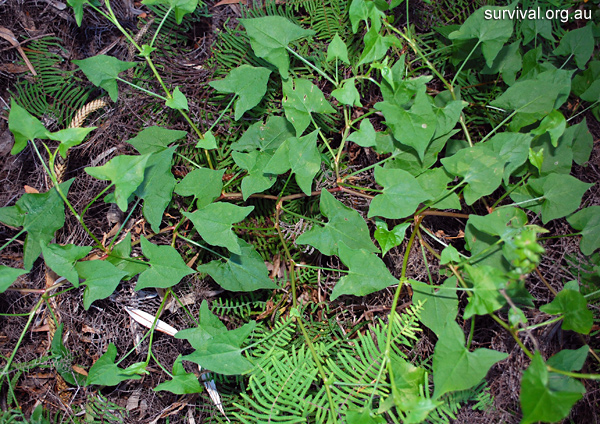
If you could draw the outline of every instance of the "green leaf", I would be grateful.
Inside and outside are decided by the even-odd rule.
[[[131,232],[128,232],[122,241],[115,245],[106,260],[122,271],[126,272],[126,279],[130,278],[144,271],[149,267],[146,263],[142,262],[138,259],[131,258],[132,245],[131,247],[132,239]]]
[[[213,170],[206,168],[198,168],[187,174],[177,185],[173,191],[182,196],[195,196],[197,199],[197,207],[202,208],[208,205],[221,195],[223,184],[222,180],[225,170]]]
[[[69,385],[85,385],[86,379],[84,375],[74,372],[71,365],[72,363],[72,356],[68,349],[64,346],[63,337],[64,324],[62,322],[56,330],[51,342],[51,351],[53,358],[53,362],[57,371]]]
[[[581,370],[588,355],[589,349],[589,345],[585,345],[580,348],[575,350],[567,349],[563,349],[551,357],[547,361],[547,365],[551,366],[554,368],[565,371],[577,371]]]
[[[592,29],[592,25],[587,25],[584,27],[569,31],[561,38],[559,46],[552,52],[555,54],[561,56],[574,56],[578,68],[583,70],[586,64],[591,57],[595,46],[593,30]]]
[[[510,87],[499,97],[489,104],[506,110],[513,110],[518,111],[511,124],[511,131],[517,131],[522,127],[533,123],[547,115],[554,109],[558,109],[567,99],[571,90],[571,79],[573,71],[553,69],[538,74],[528,79],[522,78]]]
[[[550,383],[549,374],[543,359],[539,351],[536,351],[529,367],[523,374],[521,382],[521,389],[520,400],[523,416],[521,423],[526,424],[533,423],[541,421],[546,422],[555,422],[560,421],[568,415],[573,405],[580,399],[585,390],[558,391],[553,389]]]
[[[376,145],[376,132],[372,124],[368,118],[364,118],[361,122],[359,130],[352,133],[348,136],[347,140],[355,143],[362,147],[371,147]]]
[[[262,258],[258,253],[253,246],[242,240],[238,240],[241,251],[240,255],[232,254],[228,261],[215,260],[209,263],[198,266],[196,271],[207,273],[223,288],[230,291],[239,291],[248,292],[263,289],[275,289],[280,288],[268,277],[269,272]]]
[[[385,418],[380,415],[376,415],[372,409],[367,407],[361,409],[349,408],[346,413],[345,422],[348,424],[385,424],[386,422]]]
[[[67,0],[68,5],[69,5],[73,8],[76,20],[77,26],[81,27],[82,20],[83,14],[83,8],[84,4],[88,4],[90,2],[87,0]]]
[[[338,247],[338,255],[340,259],[349,269],[348,273],[343,276],[336,284],[332,291],[330,299],[333,301],[342,295],[364,296],[398,283],[398,281],[389,271],[385,263],[374,254],[364,250],[354,250],[347,247],[344,243],[340,243]]]
[[[360,101],[360,94],[356,88],[355,83],[355,77],[344,80],[342,87],[336,89],[331,92],[331,95],[342,104],[358,107],[362,107],[362,103]]]
[[[581,210],[567,218],[567,220],[574,229],[581,231],[582,237],[580,244],[581,252],[585,255],[591,255],[596,249],[600,248],[600,206],[592,206]]]
[[[143,181],[146,164],[151,154],[145,154],[138,156],[121,155],[112,159],[103,166],[85,168],[85,172],[94,177],[101,180],[108,180],[115,184],[115,190],[114,194],[117,204],[122,211],[126,211],[129,198]]]
[[[232,154],[233,159],[239,167],[248,171],[248,175],[243,178],[241,188],[244,201],[247,200],[250,195],[263,192],[273,186],[277,180],[277,174],[263,172],[273,155],[267,152],[253,151],[248,153],[234,152]]]
[[[116,103],[118,96],[118,88],[116,79],[120,73],[135,66],[137,62],[127,62],[121,61],[114,57],[103,55],[99,55],[81,60],[73,60],[72,62],[77,65],[90,81],[97,86],[105,89],[108,93],[112,101]]]
[[[60,141],[59,150],[60,153],[63,158],[66,158],[67,150],[72,147],[79,145],[91,131],[98,127],[87,127],[85,128],[69,128],[65,129],[52,133],[47,134],[48,138],[53,140]]]
[[[119,269],[109,262],[100,260],[93,260],[89,261],[79,262],[74,267],[81,278],[85,279],[86,290],[84,291],[83,300],[84,307],[86,311],[95,300],[103,299],[109,297],[116,289],[121,279],[127,275],[127,273]],[[80,284],[73,284],[77,287]]]
[[[223,323],[209,311],[207,302],[204,300],[200,306],[199,327],[182,330],[175,334],[175,338],[182,339],[187,339],[196,351],[189,355],[183,357],[182,359],[194,362],[206,369],[226,375],[236,375],[250,371],[253,367],[252,363],[243,356],[241,346],[256,327],[256,322],[252,321],[237,329],[228,331]]]
[[[529,186],[537,192],[543,194],[544,200],[541,207],[542,215],[542,222],[545,224],[554,219],[558,219],[570,214],[579,208],[583,194],[594,184],[585,183],[570,175],[552,174],[545,177],[530,181]]]
[[[500,270],[496,268],[484,265],[480,265],[475,267],[466,264],[465,269],[469,276],[468,284],[473,288],[472,294],[466,307],[463,316],[464,319],[468,319],[475,315],[485,315],[490,314],[506,305],[506,300],[498,290],[505,288],[507,281],[505,274]]]
[[[572,87],[572,93],[584,100],[590,102],[594,102],[600,99],[600,61],[596,60],[589,62],[587,67],[583,72],[579,73],[573,78]]]
[[[27,271],[25,270],[8,267],[9,266],[0,265],[0,293],[2,293],[8,289],[16,280],[18,277],[27,273]]]
[[[296,135],[301,136],[309,125],[311,121],[311,113],[334,113],[335,111],[325,98],[321,90],[308,80],[299,78],[294,78],[283,82],[283,96],[282,106],[284,110],[286,118],[290,121],[296,130]]]
[[[383,113],[387,125],[392,129],[394,137],[402,143],[413,148],[418,154],[420,159],[423,160],[425,152],[436,130],[437,119],[428,96],[424,91],[419,91],[414,99],[412,106],[408,109],[400,106],[396,103],[386,101],[375,104],[375,109],[379,110]]]
[[[382,194],[378,194],[371,202],[368,215],[369,217],[376,216],[380,216],[391,219],[399,219],[404,218],[414,213],[420,204],[430,198],[429,194],[423,191],[421,186],[415,177],[409,173],[401,169],[387,169],[380,167],[375,167],[375,181],[384,187]]]
[[[485,66],[481,72],[482,75],[490,74],[492,75],[500,73],[504,81],[509,85],[515,84],[516,74],[522,69],[522,58],[519,49],[520,45],[520,41],[517,41],[509,45],[503,47],[495,58],[491,66]]]
[[[565,136],[573,135],[572,147],[573,155],[573,160],[580,165],[584,165],[589,160],[593,147],[593,137],[588,129],[586,118],[584,118],[579,124],[573,125],[566,129]]]
[[[458,313],[458,300],[456,288],[457,282],[455,276],[445,280],[443,284],[439,287],[411,280],[410,284],[413,291],[413,295],[412,299],[413,303],[424,302],[423,309],[419,320],[439,337],[442,336],[447,325],[454,322]]]
[[[203,136],[203,138],[198,141],[195,147],[197,148],[201,148],[209,150],[217,148],[217,142],[215,137],[212,131],[207,131]]]
[[[139,290],[150,287],[155,288],[166,288],[171,287],[180,282],[182,278],[195,272],[195,271],[187,266],[175,248],[169,245],[158,246],[148,241],[144,236],[140,238],[143,255],[148,258],[150,267],[145,270],[140,274],[135,289]]]
[[[114,386],[127,379],[137,380],[141,378],[141,376],[134,373],[130,373],[123,369],[118,367],[115,363],[117,354],[117,350],[114,344],[110,343],[105,354],[104,354],[93,364],[88,373],[86,384],[87,385],[93,384],[107,386]]]
[[[553,42],[555,41],[554,37],[552,33],[552,21],[545,19],[526,19],[521,21],[521,31],[523,35],[523,46],[528,44],[535,39],[537,39],[537,34],[544,38],[548,40]]]
[[[452,156],[441,159],[443,166],[450,174],[462,177],[467,184],[464,190],[464,197],[467,205],[471,205],[477,200],[483,196],[488,195],[495,191],[501,184],[504,170],[504,161],[494,152],[487,146],[479,144],[473,147],[462,149]]]
[[[410,223],[403,223],[397,225],[390,231],[386,222],[380,219],[376,218],[376,228],[374,235],[382,250],[382,258],[391,249],[401,244],[405,237],[406,230],[410,225]]]
[[[508,184],[510,176],[526,162],[529,156],[529,151],[532,138],[531,134],[525,134],[506,131],[496,135],[484,144],[489,144],[493,152],[495,152],[504,164],[503,180]]]
[[[153,231],[158,234],[164,211],[171,201],[172,195],[176,182],[174,177],[171,172],[172,158],[176,148],[175,146],[160,152],[150,154],[147,162],[145,168],[143,181],[138,187],[135,192],[138,197],[144,200],[143,209],[143,215],[150,224]]]
[[[242,254],[238,237],[232,232],[232,224],[242,221],[255,207],[242,207],[228,203],[212,203],[192,213],[184,212],[183,214],[193,222],[194,226],[202,238],[208,243],[212,245],[225,247],[231,252],[238,255]]]
[[[588,309],[586,299],[580,292],[566,288],[559,292],[553,301],[549,304],[540,306],[539,310],[551,315],[563,315],[562,329],[566,330],[572,330],[582,334],[589,334],[593,324],[593,313]]]
[[[141,50],[138,54],[138,56],[145,58],[149,58],[152,53],[158,49],[155,47],[151,47],[151,46],[147,44],[144,44],[141,46]]]
[[[364,40],[365,47],[359,59],[358,66],[380,60],[384,57],[390,47],[397,44],[397,39],[393,36],[382,36],[373,25],[365,35]]]
[[[152,390],[157,391],[168,391],[175,394],[181,395],[186,394],[199,393],[202,391],[202,387],[199,382],[198,378],[195,374],[186,372],[182,364],[182,355],[180,354],[176,359],[173,365],[172,372],[173,375],[171,380],[159,384]]]
[[[127,141],[130,144],[141,154],[161,152],[169,147],[170,144],[187,136],[187,132],[183,131],[167,129],[159,126],[151,126],[139,132],[137,136]]]
[[[381,21],[386,15],[378,9],[372,1],[358,0],[353,0],[348,10],[349,15],[352,26],[352,31],[356,34],[358,30],[358,27],[361,21],[370,22],[370,24],[378,32],[381,28]]]
[[[263,58],[277,67],[283,79],[288,79],[289,61],[289,57],[286,48],[290,42],[315,34],[314,31],[304,29],[285,18],[280,16],[266,16],[264,17],[249,19],[239,19],[239,22],[244,26],[249,37],[251,46],[256,56]]]
[[[454,264],[461,262],[461,258],[459,253],[457,249],[453,246],[452,245],[448,245],[447,247],[443,249],[441,255],[440,264],[442,265],[450,263],[456,263]]]
[[[86,256],[91,251],[92,247],[90,246],[77,246],[72,244],[68,244],[63,246],[58,244],[47,244],[44,242],[41,243],[42,252],[46,263],[57,275],[64,277],[76,287],[79,285],[79,276],[75,268],[75,263]]]
[[[295,136],[294,128],[285,117],[277,116],[268,116],[266,123],[258,122],[249,127],[244,133],[240,139],[232,144],[232,149],[237,151],[248,152],[258,149],[267,152],[273,152],[287,139]]]
[[[170,108],[178,110],[189,110],[188,101],[184,94],[180,90],[178,86],[174,90],[171,98],[169,98],[165,101],[165,105]]]
[[[493,18],[495,12],[497,16],[505,11],[510,12],[514,10],[517,3],[515,2],[505,7],[483,7],[472,13],[462,25],[459,30],[453,32],[448,36],[452,40],[464,40],[477,39],[481,47],[487,66],[491,67],[494,60],[504,45],[511,37],[513,30],[513,20],[503,15],[501,19]]]
[[[348,51],[346,45],[337,32],[330,43],[327,50],[327,56],[326,61],[329,62],[338,59],[350,66],[350,62],[348,56]]]
[[[235,104],[235,121],[239,120],[245,112],[258,105],[265,94],[267,89],[267,85],[271,71],[262,67],[255,67],[244,64],[232,70],[226,78],[209,82],[209,85],[218,91],[228,93],[235,93],[237,97]]]
[[[377,252],[377,249],[371,240],[368,228],[364,220],[357,211],[346,206],[340,202],[330,193],[324,188],[321,193],[320,204],[320,211],[330,221],[322,226],[316,226],[301,235],[297,238],[296,243],[301,245],[308,244],[316,248],[323,254],[329,256],[337,254],[338,250],[338,246],[342,243],[351,249],[357,250],[361,249],[370,252]]]
[[[421,396],[420,386],[426,385],[426,370],[420,367],[416,367],[399,356],[394,355],[390,357],[390,364],[393,376],[392,385],[392,390],[395,406],[404,412],[409,411],[414,405],[418,403]]]
[[[10,153],[14,155],[21,152],[26,147],[29,140],[33,140],[37,138],[43,139],[47,139],[49,134],[47,130],[39,120],[33,116],[25,109],[18,105],[14,99],[11,99],[11,106],[8,121],[10,131],[13,133],[15,141]]]
[[[543,118],[538,128],[531,131],[531,133],[539,136],[548,133],[550,137],[552,145],[557,148],[558,144],[558,140],[563,134],[566,128],[566,120],[564,116],[561,112],[557,110],[553,110],[550,114]]]
[[[282,174],[291,169],[295,176],[296,181],[301,189],[306,195],[310,195],[313,181],[320,169],[321,161],[321,155],[317,147],[318,129],[300,138],[293,137],[284,141],[263,169],[263,174]]]
[[[27,235],[24,245],[23,261],[25,270],[29,271],[41,252],[41,243],[49,243],[57,230],[63,227],[65,221],[64,204],[56,189],[52,188],[47,193],[24,193],[14,206],[0,208],[0,221],[10,226],[23,228]],[[60,184],[62,193],[67,194],[73,179]]]
[[[181,24],[184,16],[194,12],[199,2],[198,0],[143,0],[142,3],[146,5],[164,5],[175,10],[175,16],[177,24]]]
[[[484,348],[477,349],[471,352],[465,347],[465,339],[463,331],[456,322],[452,320],[440,335],[435,346],[432,365],[433,369],[434,390],[433,398],[437,399],[447,392],[469,389],[479,383],[485,376],[492,365],[508,357],[506,353]]]

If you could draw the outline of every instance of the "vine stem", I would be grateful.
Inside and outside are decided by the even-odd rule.
[[[286,46],[286,49],[299,59],[308,66],[317,72],[322,76],[328,80],[330,82],[337,88],[338,87],[338,83],[328,76],[325,72],[318,68],[288,46]]]
[[[68,200],[66,196],[62,191],[54,173],[49,169],[39,151],[34,141],[31,141],[31,145],[33,146],[35,151],[45,170],[50,177],[53,184],[53,187],[57,192],[63,201],[89,236],[94,240],[98,247],[106,253],[108,252],[104,247],[100,241],[89,229],[83,220],[82,216],[80,216]]]
[[[45,300],[45,296],[43,294],[40,298],[34,307],[33,307],[28,315],[29,317],[23,330],[18,340],[16,345],[6,363],[3,370],[0,374],[0,384],[1,384],[8,371],[21,344],[35,316],[37,311]]]

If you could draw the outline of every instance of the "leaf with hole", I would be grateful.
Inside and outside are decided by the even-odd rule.
[[[117,79],[120,73],[133,67],[136,66],[136,62],[125,62],[111,56],[102,55],[95,56],[80,60],[73,60],[72,62],[77,65],[86,76],[93,84],[106,90],[113,102],[117,102],[118,94]]]
[[[581,232],[582,238],[580,244],[581,252],[585,255],[591,255],[596,249],[600,248],[600,206],[591,206],[581,210],[566,219],[573,228]]]
[[[280,288],[268,277],[269,272],[262,258],[253,246],[242,240],[238,240],[241,251],[240,255],[233,254],[224,262],[217,260],[198,266],[196,271],[206,273],[208,273],[224,290],[249,292],[261,289],[275,289]]]
[[[306,244],[313,246],[325,255],[331,256],[337,254],[339,245],[343,243],[351,249],[357,250],[361,249],[370,252],[377,252],[378,250],[371,240],[367,224],[357,211],[346,206],[335,198],[331,193],[324,189],[321,191],[320,206],[320,212],[330,220],[322,226],[315,226],[298,237],[295,243],[303,245]]]
[[[27,273],[27,271],[22,269],[12,268],[4,265],[0,265],[0,293],[2,293],[8,289],[17,279],[18,277]]]
[[[98,179],[111,181],[115,186],[114,196],[117,204],[124,213],[127,210],[129,197],[133,194],[143,181],[147,161],[151,154],[145,154],[138,156],[120,155],[112,159],[103,166],[85,168],[85,172]]]
[[[83,305],[87,311],[91,305],[95,300],[104,299],[112,295],[122,278],[126,276],[126,272],[119,269],[110,262],[99,260],[90,260],[76,263],[75,268],[80,277],[85,279],[84,284],[86,287],[83,297]],[[78,288],[79,283],[73,285]]]
[[[13,97],[11,100],[11,106],[8,121],[9,128],[14,136],[14,144],[11,150],[11,154],[14,155],[21,152],[26,147],[29,140],[33,140],[37,138],[43,139],[47,139],[49,135],[49,132],[39,120],[33,116],[25,109],[17,104]]]
[[[263,58],[278,68],[282,78],[287,79],[290,62],[287,50],[288,44],[296,40],[315,34],[313,30],[307,30],[293,23],[286,18],[279,16],[267,16],[263,17],[250,19],[239,19],[239,22],[244,26],[249,37],[251,46],[256,56]]]
[[[65,221],[64,204],[56,189],[52,188],[47,193],[24,193],[14,206],[0,208],[0,222],[13,227],[22,227],[27,233],[23,250],[24,269],[28,271],[32,268],[34,262],[41,253],[41,243],[49,243],[57,230],[63,227]],[[73,181],[72,179],[60,184],[61,192],[66,195]]]
[[[225,247],[231,252],[235,254],[241,254],[241,250],[238,237],[232,232],[232,224],[242,221],[248,215],[252,212],[255,206],[247,207],[242,207],[227,203],[212,203],[191,213],[187,212],[182,213],[193,222],[194,226],[202,238],[208,243],[212,245]]]
[[[176,359],[173,365],[172,372],[172,379],[161,383],[152,390],[157,391],[168,391],[172,393],[180,395],[196,393],[201,393],[202,389],[198,378],[195,374],[186,372],[182,364],[182,355],[180,354]]]
[[[330,299],[333,301],[342,295],[364,296],[375,292],[398,283],[398,280],[392,276],[384,262],[371,252],[364,250],[354,250],[347,247],[344,243],[340,243],[338,249],[338,255],[340,259],[349,269],[348,273],[343,276],[336,284],[332,291]]]
[[[433,362],[433,374],[434,388],[433,399],[438,399],[444,394],[452,391],[465,390],[477,385],[486,375],[492,365],[508,357],[508,354],[485,348],[480,348],[470,352],[465,346],[465,339],[463,331],[456,322],[452,320],[440,335],[434,349]]]
[[[70,282],[76,286],[79,286],[79,276],[75,268],[75,264],[78,260],[82,259],[91,251],[92,247],[90,246],[78,246],[71,244],[63,245],[40,242],[45,263],[58,275],[64,277]]]
[[[187,266],[175,248],[169,245],[158,246],[148,241],[145,237],[140,237],[141,245],[143,254],[148,258],[150,267],[143,271],[139,277],[135,289],[139,290],[150,287],[155,288],[166,288],[171,287],[180,282],[182,278],[195,272],[195,271]]]
[[[136,373],[118,367],[115,363],[117,354],[117,350],[114,344],[110,343],[105,353],[93,364],[88,373],[86,385],[92,384],[106,386],[114,386],[127,379],[137,380],[142,377]]]
[[[271,71],[262,67],[255,67],[244,64],[230,71],[226,78],[209,82],[209,85],[218,91],[228,93],[234,93],[237,97],[234,104],[235,116],[236,121],[240,119],[244,113],[258,105],[266,93],[267,85]]]
[[[311,121],[311,113],[334,113],[335,109],[327,102],[322,92],[318,87],[308,80],[299,78],[293,78],[283,82],[283,98],[282,105],[286,117],[296,130],[296,135],[301,136],[309,125]]]

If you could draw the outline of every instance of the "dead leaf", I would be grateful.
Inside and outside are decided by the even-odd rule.
[[[36,189],[30,186],[26,185],[24,187],[25,192],[29,194],[39,194],[39,190]]]
[[[147,328],[151,328],[156,318],[152,315],[139,309],[125,307],[126,312],[137,322],[143,326]],[[159,319],[160,320],[156,320],[156,325],[155,329],[166,334],[173,336],[178,332],[178,330]]]
[[[34,76],[37,76],[37,73],[33,67],[31,63],[25,54],[20,44],[12,32],[8,29],[4,27],[0,27],[0,37],[8,41],[12,46],[16,48],[28,67],[31,72]]]
[[[72,365],[71,368],[76,372],[82,375],[87,376],[88,376],[88,372],[84,369],[81,367],[76,365]]]

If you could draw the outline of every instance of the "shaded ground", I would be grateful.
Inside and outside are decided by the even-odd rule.
[[[126,381],[115,388],[97,389],[80,387],[71,391],[70,402],[65,406],[56,389],[51,363],[44,358],[48,349],[47,329],[40,313],[31,333],[27,333],[14,361],[23,365],[25,373],[18,381],[16,396],[24,412],[29,413],[39,403],[52,410],[96,414],[101,420],[103,412],[89,412],[92,404],[100,410],[112,410],[103,417],[110,422],[183,422],[188,413],[196,422],[217,422],[222,419],[206,394],[178,396],[150,390],[166,378],[159,368],[149,369],[150,374],[138,381]],[[15,34],[34,66],[51,66],[59,71],[72,70],[72,61],[105,52],[124,60],[134,60],[118,32],[87,11],[81,29],[76,26],[70,10],[53,0],[8,1],[0,4],[0,26]],[[102,164],[119,153],[132,152],[124,140],[132,138],[143,126],[167,124],[172,129],[188,129],[183,121],[159,101],[120,85],[120,102],[96,114],[88,122],[99,127],[91,139],[72,153],[67,178],[78,176],[69,194],[76,208],[79,210],[106,186],[82,172],[83,167]],[[96,303],[86,312],[81,305],[82,289],[67,292],[60,297],[60,313],[68,333],[65,344],[75,356],[75,363],[87,370],[104,352],[108,343],[113,342],[121,353],[132,349],[141,331],[125,312],[124,306],[140,307],[150,313],[157,311],[159,300],[155,292],[134,292],[132,282],[121,284],[115,296]],[[205,128],[220,106],[211,97],[213,94],[207,85],[214,72],[209,63],[218,31],[227,20],[239,17],[239,6],[235,4],[207,8],[204,15],[198,12],[184,29],[167,29],[167,37],[175,41],[167,45],[157,61],[170,86],[181,86],[190,102],[190,114]],[[490,347],[511,354],[489,372],[490,392],[495,396],[496,411],[479,412],[469,408],[460,411],[456,423],[516,422],[521,371],[527,367],[528,359],[505,331],[501,331],[491,319],[478,321],[473,347]],[[11,157],[12,137],[7,127],[6,113],[0,118],[0,207],[12,205],[29,186],[40,191],[47,191],[44,172],[30,147]],[[541,305],[552,298],[542,279],[559,291],[565,282],[576,277],[568,258],[581,258],[576,238],[557,238],[544,243],[547,252],[539,268],[541,275],[531,275],[527,287]],[[394,291],[387,290],[356,300],[331,304],[331,311],[338,315],[339,322],[350,325],[388,313]],[[0,38],[0,100],[6,110],[17,85],[29,79],[32,83],[38,82],[21,63],[18,50]],[[193,276],[179,285],[180,297],[189,300],[188,307],[195,316],[202,299],[215,299],[222,291],[210,281]],[[574,175],[584,182],[600,181],[600,125],[587,113],[588,126],[594,138],[594,151],[587,167],[574,166]],[[149,9],[128,0],[112,2],[120,21],[136,34],[151,16]],[[600,400],[599,384],[586,382],[587,393],[571,413],[573,422],[600,422],[597,405]],[[561,349],[581,347],[580,337],[551,327],[548,332],[536,334],[546,357]],[[49,105],[41,117],[51,131],[66,127],[66,116],[71,116],[79,103],[66,101],[63,109],[56,107],[61,98],[45,92]],[[172,364],[177,355],[192,352],[186,342],[158,333],[153,342],[153,351],[163,364]],[[25,318],[0,317],[0,352],[7,357],[18,340]],[[460,232],[465,224],[457,219],[427,218],[422,225],[437,234],[444,234],[456,247],[462,247]],[[109,206],[99,202],[89,210],[86,221],[100,237],[110,233],[114,223]],[[36,295],[8,292],[0,296],[0,311],[4,313],[27,313],[37,301]],[[71,215],[56,241],[87,246],[91,241]],[[419,246],[411,254],[407,277],[425,281],[428,272]],[[349,153],[354,164],[363,167],[379,160],[373,151],[352,146]],[[134,235],[151,233],[138,206],[126,223]],[[175,305],[162,318],[179,330],[189,325],[181,308]],[[1,251],[0,263],[18,267],[22,255],[17,245]],[[43,288],[43,262],[38,260],[25,285],[29,288]],[[399,275],[405,243],[392,250],[386,260],[395,275]],[[432,354],[435,335],[426,332],[417,346],[420,355]],[[430,15],[426,5],[416,3],[412,12],[427,31],[431,24],[424,19]],[[600,188],[598,184],[586,193],[582,207],[600,204]],[[145,359],[147,340],[121,366],[126,366]],[[551,235],[567,234],[572,231],[563,219],[550,225]],[[86,99],[96,98],[101,94],[80,77],[81,86],[88,87],[79,94]],[[338,280],[336,275],[325,275],[321,284],[324,293]],[[10,404],[10,395],[3,386],[0,407],[5,410]],[[16,233],[8,227],[0,226],[0,239],[4,241]],[[332,269],[339,265],[336,258],[314,258]],[[180,160],[174,166],[174,174],[188,172],[187,165]],[[350,199],[354,208],[367,210],[364,199]],[[240,324],[235,316],[222,316],[231,328]],[[35,39],[47,41],[49,36],[59,37],[53,42],[35,46]],[[41,47],[57,60],[36,56]],[[530,322],[542,322],[545,316],[528,316]],[[598,340],[588,341],[592,347],[599,348]],[[531,224],[542,224],[531,214]],[[158,240],[167,242],[168,236],[157,235]],[[231,129],[222,127],[216,129],[223,134]],[[436,278],[440,278],[435,268],[429,270]],[[63,413],[62,423],[72,419]],[[406,305],[411,301],[407,294],[403,302]]]

